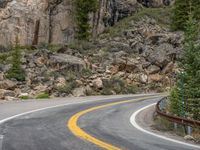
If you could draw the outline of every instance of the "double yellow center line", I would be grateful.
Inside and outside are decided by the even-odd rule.
[[[87,113],[100,109],[111,106],[121,104],[133,102],[149,99],[156,98],[160,97],[162,95],[152,96],[140,98],[132,100],[127,100],[118,102],[114,102],[107,104],[90,108],[77,113],[70,118],[68,122],[68,127],[73,134],[78,137],[84,140],[86,140],[104,149],[109,150],[122,150],[122,149],[105,142],[100,140],[96,138],[91,135],[90,135],[80,128],[77,124],[79,118]]]

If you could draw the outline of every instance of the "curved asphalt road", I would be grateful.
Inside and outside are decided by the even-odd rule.
[[[42,111],[36,112],[15,118],[4,123],[0,124],[0,150],[100,150],[100,147],[92,143],[75,136],[69,129],[67,126],[69,119],[75,114],[84,110],[94,107],[110,103],[128,100],[132,99],[136,99],[139,97],[145,97],[143,96],[136,96],[131,97],[110,98],[102,100],[94,101],[90,101],[86,103],[80,103],[69,105],[48,109]],[[77,125],[87,133],[92,136],[100,140],[110,144],[124,150],[195,150],[194,148],[164,140],[144,133],[139,131],[133,127],[129,121],[131,115],[135,111],[147,105],[157,102],[159,98],[148,98],[148,100],[138,101],[133,101],[128,103],[124,103],[110,106],[92,111],[87,113],[79,118]]]

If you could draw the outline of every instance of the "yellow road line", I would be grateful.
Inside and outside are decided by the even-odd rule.
[[[119,148],[110,144],[100,140],[90,135],[81,129],[77,124],[79,118],[87,113],[91,112],[95,110],[101,109],[107,107],[119,104],[127,103],[132,102],[139,101],[152,98],[156,98],[160,96],[151,96],[149,97],[140,98],[132,100],[128,100],[117,102],[115,102],[103,105],[90,108],[77,113],[70,118],[68,122],[68,127],[74,135],[90,142],[104,149],[109,150],[121,150],[121,148]]]

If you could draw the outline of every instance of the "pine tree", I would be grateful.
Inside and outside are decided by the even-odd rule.
[[[174,6],[173,10],[172,23],[171,28],[174,30],[183,30],[185,29],[186,21],[187,19],[188,21],[189,4],[189,0],[176,0]]]
[[[172,30],[184,30],[182,31],[186,30],[187,22],[189,18],[190,12],[192,12],[194,16],[193,16],[196,20],[200,20],[200,1],[198,0],[176,0],[174,6],[173,11],[172,22],[171,26]]]
[[[198,44],[199,26],[197,22],[193,20],[193,15],[190,13],[188,21],[186,23],[185,34],[185,38],[184,51],[183,56],[181,60],[180,67],[182,71],[179,76],[179,78],[177,82],[177,89],[172,91],[170,99],[171,103],[169,104],[171,104],[170,108],[174,108],[171,111],[173,112],[177,112],[176,115],[179,111],[177,110],[180,108],[175,108],[177,106],[181,106],[188,114],[193,115],[194,120],[195,119],[200,120],[200,110],[199,112],[200,104],[200,44]],[[182,106],[182,101],[179,101],[183,96],[186,101],[188,101]],[[180,83],[183,83],[183,86],[180,86]],[[184,90],[184,93],[180,92]]]
[[[200,20],[200,0],[192,0],[192,4],[194,13],[194,17],[196,20]]]
[[[200,119],[200,110],[199,112],[200,105],[199,101],[200,95],[200,51],[200,45],[198,42],[199,29],[199,25],[190,17],[188,22],[187,23],[185,34],[185,45],[184,54],[182,59],[181,66],[183,69],[185,73],[185,95],[187,98],[189,106],[187,107],[189,108],[188,111],[190,114],[193,114],[193,118],[196,119]]]
[[[12,62],[11,60],[12,66],[8,71],[6,77],[10,79],[16,79],[18,81],[24,81],[25,79],[25,73],[23,69],[21,67],[21,54],[19,46],[15,46],[17,47],[14,49],[13,48],[12,58]]]
[[[97,0],[75,0],[76,14],[77,31],[77,38],[80,40],[88,40],[90,35],[90,31],[89,18],[89,13],[95,12],[97,8]]]

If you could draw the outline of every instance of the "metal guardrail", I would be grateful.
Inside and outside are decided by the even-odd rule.
[[[194,127],[200,127],[200,121],[189,119],[181,117],[171,115],[166,113],[162,111],[164,109],[159,106],[163,106],[163,104],[166,99],[166,97],[165,97],[159,101],[156,106],[156,111],[158,115],[167,119],[172,122],[174,122],[180,124],[189,126]]]

